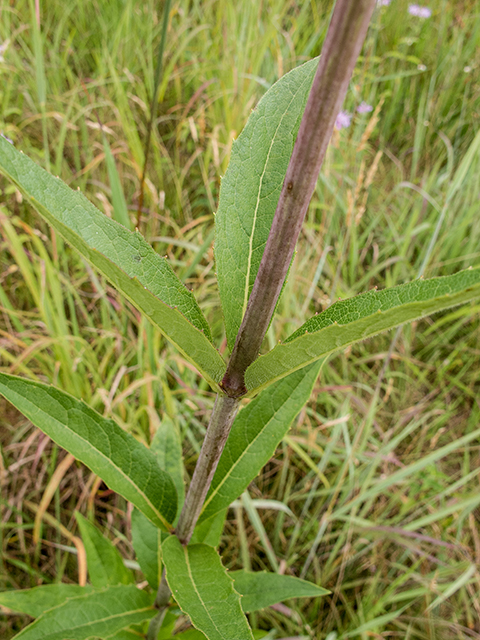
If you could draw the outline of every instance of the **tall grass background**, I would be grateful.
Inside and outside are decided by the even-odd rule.
[[[227,567],[274,571],[308,578],[333,592],[324,599],[293,601],[255,614],[250,621],[270,638],[299,637],[327,640],[350,638],[480,639],[480,451],[478,440],[462,440],[480,425],[480,304],[458,308],[353,347],[331,359],[317,383],[312,398],[266,468],[229,512],[220,550]],[[349,127],[335,131],[278,312],[264,345],[266,349],[334,300],[423,276],[445,275],[480,262],[480,85],[479,81],[480,13],[475,0],[429,0],[430,19],[412,16],[405,0],[393,0],[377,8],[343,108],[353,116]],[[220,182],[228,164],[231,146],[261,95],[283,74],[321,51],[332,2],[172,0],[139,228],[197,296],[222,350],[226,350],[213,255],[213,227]],[[108,216],[126,216],[135,227],[164,3],[138,0],[0,1],[0,131],[39,164],[83,192]],[[191,475],[214,398],[208,386],[146,320],[48,228],[4,179],[0,179],[0,368],[8,372],[56,384],[117,421],[147,445],[160,420],[171,417],[182,431],[186,470]],[[78,581],[76,509],[90,517],[117,546],[132,567],[136,563],[129,533],[130,506],[4,402],[0,404],[1,529],[0,589],[26,588],[58,581]],[[2,609],[0,637],[8,639],[29,620]],[[374,109],[362,114],[355,110],[364,101]]]

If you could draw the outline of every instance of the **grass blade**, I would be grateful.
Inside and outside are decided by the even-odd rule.
[[[115,162],[115,160],[106,137],[104,135],[103,143],[107,168],[112,196],[113,211],[114,219],[128,229],[131,230],[132,226],[129,216],[126,201]]]

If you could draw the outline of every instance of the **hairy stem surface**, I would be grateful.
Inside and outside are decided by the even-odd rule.
[[[207,431],[178,523],[175,533],[183,545],[188,544],[199,516],[219,460],[239,406],[239,400],[222,395],[217,395]]]
[[[344,100],[352,73],[363,43],[376,0],[337,0],[327,34],[319,63],[289,164],[265,250],[225,376],[221,386],[230,397],[238,397],[245,394],[244,374],[247,368],[257,357],[285,279],[333,129],[335,121]]]

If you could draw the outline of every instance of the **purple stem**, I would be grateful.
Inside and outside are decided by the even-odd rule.
[[[246,393],[244,375],[247,368],[257,357],[283,285],[315,186],[336,119],[344,100],[355,64],[365,38],[368,26],[377,0],[337,0],[323,47],[321,56],[290,161],[266,246],[247,307],[221,387],[231,397],[240,397]]]

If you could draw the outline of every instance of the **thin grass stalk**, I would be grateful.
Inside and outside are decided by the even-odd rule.
[[[136,228],[139,228],[140,220],[144,197],[144,190],[148,160],[151,142],[152,129],[156,118],[158,103],[158,93],[160,84],[160,80],[163,68],[163,58],[165,46],[166,36],[170,11],[171,0],[166,0],[164,10],[162,33],[157,56],[157,63],[154,86],[154,92],[152,98],[150,113],[150,118],[147,129],[147,136],[145,144],[144,164],[143,166],[137,212]]]

